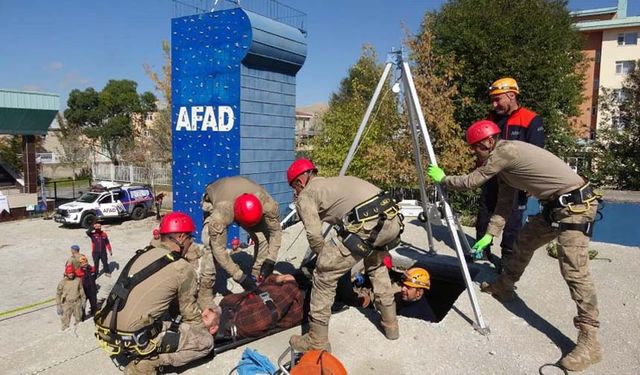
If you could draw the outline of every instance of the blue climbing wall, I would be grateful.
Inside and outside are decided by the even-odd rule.
[[[173,148],[173,186],[174,210],[188,213],[194,220],[199,233],[202,225],[201,199],[207,184],[225,176],[244,175],[264,186],[280,204],[281,213],[289,212],[287,206],[292,200],[292,193],[286,182],[286,168],[294,159],[295,115],[295,75],[306,59],[306,44],[299,30],[248,11],[239,8],[172,19],[172,90]],[[230,229],[229,239],[239,234],[235,226]]]

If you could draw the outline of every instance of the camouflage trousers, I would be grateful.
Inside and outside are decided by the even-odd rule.
[[[309,316],[311,321],[324,325],[328,325],[331,314],[331,307],[334,302],[338,280],[362,258],[355,256],[336,239],[332,239],[326,243],[318,257],[313,275]],[[383,258],[388,255],[388,251],[375,251],[369,256],[364,259],[365,270],[371,279],[375,297],[383,306],[390,306],[394,303],[393,288],[386,268],[382,262]]]
[[[156,374],[159,367],[166,366],[172,366],[176,367],[185,365],[195,360],[206,356],[213,349],[214,343],[213,336],[204,328],[193,328],[188,324],[184,323],[179,326],[180,337],[177,351],[170,353],[164,353],[132,361],[126,367],[124,371],[125,375],[139,375]],[[156,340],[161,343],[165,331],[169,328],[171,322],[164,322],[163,331],[159,334]]]
[[[62,305],[63,313],[61,319],[62,331],[68,328],[70,324],[71,317],[73,314],[75,321],[75,326],[82,321],[82,310],[84,306],[84,302],[80,299],[74,302],[66,302]]]
[[[558,243],[558,260],[561,273],[569,288],[571,297],[577,305],[577,315],[574,319],[574,325],[588,325],[594,327],[599,327],[596,290],[589,271],[589,258],[588,253],[589,237],[579,230],[560,230],[551,226],[542,213],[529,218],[519,235],[515,245],[513,256],[508,257],[503,267],[503,273],[507,280],[514,283],[518,281],[529,263],[535,250],[555,239]],[[567,208],[561,208],[551,209],[550,215],[554,222],[565,223],[583,223],[594,220],[597,210],[597,203],[589,206],[581,205],[574,206],[574,210],[584,210],[584,213],[573,213]]]

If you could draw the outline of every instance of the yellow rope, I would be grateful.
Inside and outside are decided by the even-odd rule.
[[[0,313],[0,318],[5,316],[7,315],[11,315],[17,312],[25,310],[51,302],[55,300],[55,298],[51,298],[46,300],[39,302],[23,306],[9,310],[1,312]]]

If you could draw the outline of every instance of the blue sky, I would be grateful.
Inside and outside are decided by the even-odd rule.
[[[101,90],[109,79],[131,79],[139,83],[139,92],[153,89],[153,84],[144,74],[143,63],[149,63],[159,69],[162,65],[161,40],[170,40],[170,19],[176,16],[174,3],[170,0],[97,0],[93,1],[65,0],[0,0],[0,88],[52,92],[61,95],[61,109],[65,108],[69,90],[91,87]],[[298,75],[297,102],[299,106],[320,102],[326,102],[350,67],[357,59],[364,43],[374,44],[381,61],[392,47],[399,48],[404,35],[402,24],[411,32],[417,31],[424,12],[439,8],[443,1],[439,0],[279,0],[283,3],[307,13],[308,47],[307,60]],[[618,0],[572,0],[569,5],[572,10],[615,6]],[[628,15],[640,15],[640,0],[628,0]]]

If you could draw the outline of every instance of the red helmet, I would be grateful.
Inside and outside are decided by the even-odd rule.
[[[262,218],[263,213],[262,209],[262,205],[259,199],[253,194],[245,193],[236,198],[234,205],[234,218],[242,227],[252,227],[259,223]]]
[[[159,227],[159,234],[180,233],[191,233],[196,229],[192,219],[184,213],[180,212],[171,212],[163,217]]]
[[[232,239],[231,244],[232,246],[237,247],[240,245],[240,241],[239,238],[236,237]]]
[[[75,270],[73,264],[69,263],[67,265],[66,263],[64,274],[75,274]]]
[[[466,140],[469,145],[472,145],[481,141],[487,138],[500,133],[500,129],[494,122],[487,120],[481,120],[474,123],[467,129],[466,134]]]
[[[306,172],[311,171],[317,172],[317,169],[314,164],[310,160],[302,158],[303,159],[298,159],[293,162],[289,167],[287,171],[287,178],[290,186],[296,178],[302,174]]]

